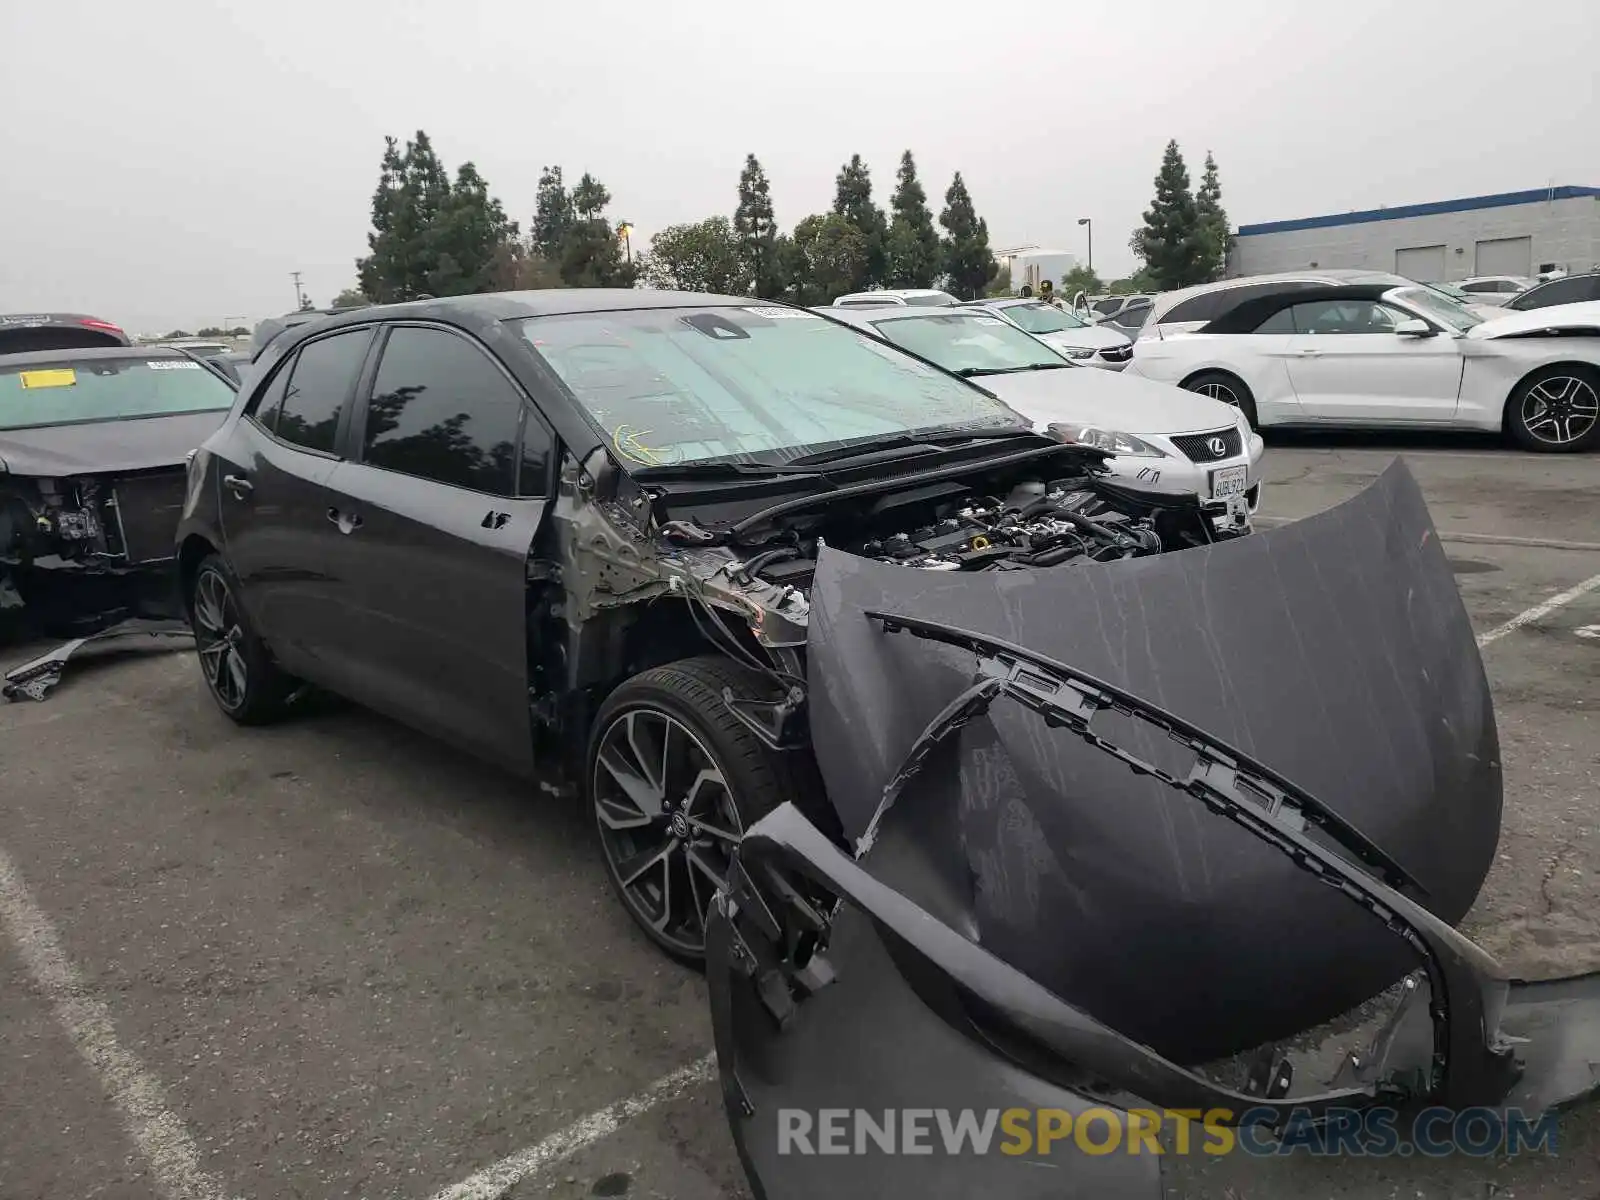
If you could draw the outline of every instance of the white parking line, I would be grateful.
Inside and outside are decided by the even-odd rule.
[[[57,1019],[84,1060],[98,1076],[149,1168],[160,1193],[169,1200],[223,1200],[228,1195],[221,1183],[202,1168],[197,1148],[179,1119],[167,1108],[159,1083],[134,1056],[118,1043],[108,1007],[89,993],[77,971],[66,956],[58,934],[46,915],[34,902],[10,857],[0,848],[0,923],[14,942],[34,983],[48,999]]]
[[[1488,631],[1477,638],[1477,644],[1481,648],[1518,629],[1545,616],[1589,592],[1600,588],[1600,573],[1567,590],[1551,597],[1540,604],[1526,610],[1499,626]]]
[[[676,1097],[695,1085],[710,1081],[715,1075],[715,1057],[709,1056],[661,1078],[640,1093],[593,1113],[530,1147],[511,1155],[461,1182],[437,1193],[431,1200],[496,1200],[522,1180],[544,1168],[568,1158],[617,1131],[624,1123]]]

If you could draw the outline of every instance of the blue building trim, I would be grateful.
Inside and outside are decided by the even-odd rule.
[[[1600,197],[1600,188],[1573,186],[1556,186],[1524,191],[1480,196],[1454,200],[1239,226],[1236,236],[1242,237],[1434,215],[1586,197]]]

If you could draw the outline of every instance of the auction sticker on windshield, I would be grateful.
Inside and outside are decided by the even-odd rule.
[[[1213,498],[1220,499],[1244,494],[1248,487],[1248,467],[1241,465],[1218,469],[1211,472],[1211,493]]]
[[[200,364],[192,361],[159,360],[157,361],[147,361],[145,365],[152,370],[201,369]]]
[[[748,307],[743,310],[754,315],[775,319],[810,319],[821,320],[821,317],[813,313],[785,308],[773,307]]]
[[[63,369],[47,369],[19,372],[21,386],[25,389],[39,389],[76,386],[76,371],[69,368]]]

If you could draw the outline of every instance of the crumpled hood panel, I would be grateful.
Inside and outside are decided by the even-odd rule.
[[[135,419],[0,431],[0,463],[9,473],[17,476],[57,477],[124,472],[183,465],[189,451],[201,445],[226,420],[228,409]]]
[[[971,655],[910,638],[888,636],[863,614],[874,609],[963,627],[1023,645],[1133,692],[1251,754],[1336,810],[1422,883],[1430,909],[1453,922],[1470,908],[1495,853],[1502,801],[1497,734],[1486,678],[1464,607],[1415,481],[1399,462],[1353,501],[1301,522],[1218,545],[1110,565],[974,574],[916,572],[828,550],[819,558],[811,600],[809,662],[812,739],[830,797],[852,842],[866,830],[887,782],[926,723],[972,680]],[[897,803],[953,788],[959,827],[936,853],[957,856],[971,892],[907,895],[1059,995],[1178,1061],[1202,1062],[1316,1025],[1378,991],[1415,965],[1404,945],[1358,908],[1249,835],[1012,704],[972,721]],[[1178,744],[1135,729],[1129,744],[1159,763],[1188,761]]]

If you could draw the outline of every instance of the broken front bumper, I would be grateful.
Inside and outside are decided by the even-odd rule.
[[[1398,464],[1356,500],[1297,525],[1220,545],[1100,568],[933,579],[836,554],[819,561],[808,648],[813,746],[851,851],[842,851],[789,809],[749,831],[709,939],[713,1010],[730,1118],[751,1180],[763,1196],[1151,1196],[1190,1160],[1147,1154],[1041,1155],[1036,1138],[995,1154],[906,1153],[906,1120],[920,1122],[912,1141],[940,1143],[959,1113],[1113,1114],[1194,1109],[1271,1133],[1298,1111],[1314,1116],[1386,1103],[1517,1105],[1535,1113],[1589,1092],[1600,1053],[1600,979],[1518,985],[1451,926],[1470,906],[1495,850],[1501,799],[1496,733],[1483,668],[1451,574],[1413,480]],[[1231,1091],[1185,1068],[1313,1028],[1404,978],[1403,1003],[1371,1052],[1349,1061],[1322,1092],[1289,1098],[1292,1072],[1274,1062],[1253,1087]],[[795,1134],[807,1119],[814,1152],[806,1154]],[[885,1110],[895,1110],[899,1134],[884,1134]]]

